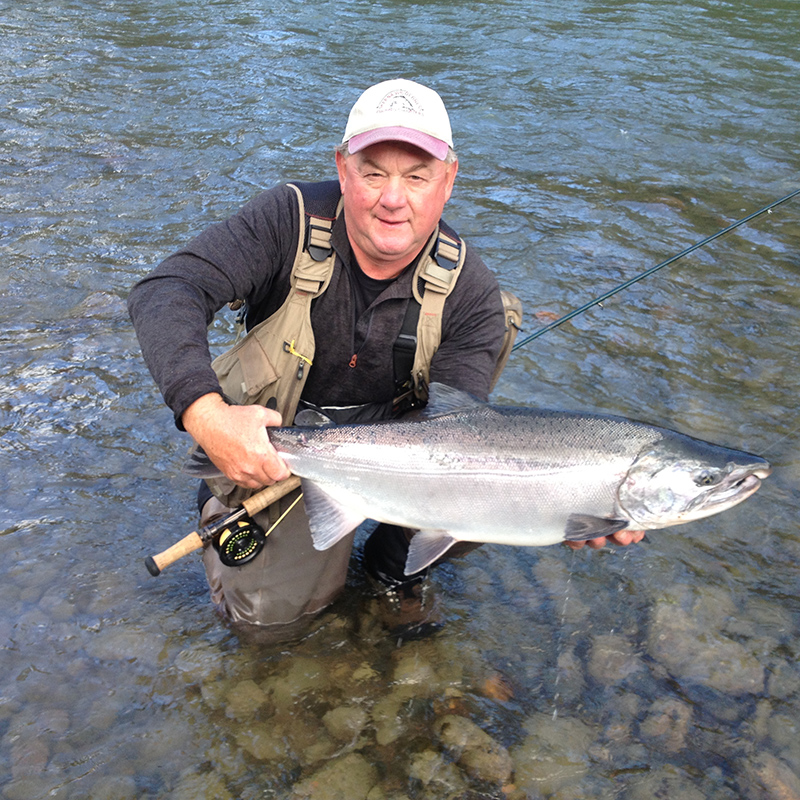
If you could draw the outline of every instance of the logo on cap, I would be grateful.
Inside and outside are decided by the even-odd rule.
[[[401,89],[397,89],[386,94],[378,104],[376,108],[377,113],[391,112],[408,113],[422,116],[424,112],[418,100],[412,95]]]

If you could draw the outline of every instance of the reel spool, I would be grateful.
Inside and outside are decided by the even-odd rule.
[[[229,567],[241,566],[254,559],[262,550],[266,541],[265,531],[255,522],[249,519],[238,519],[225,528],[213,542],[213,546],[217,551],[222,564]]]

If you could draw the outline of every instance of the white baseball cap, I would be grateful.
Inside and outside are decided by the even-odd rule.
[[[448,115],[441,97],[433,90],[418,83],[404,79],[393,79],[375,85],[365,90],[351,109],[343,139],[348,145],[349,154],[355,153],[375,143],[385,141],[401,141],[417,146],[440,160],[446,159],[449,147],[453,147],[451,127]]]

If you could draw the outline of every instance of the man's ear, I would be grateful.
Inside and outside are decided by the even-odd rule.
[[[445,204],[450,198],[454,185],[455,178],[458,170],[458,160],[447,166],[449,172],[447,176],[446,191]]]
[[[338,149],[335,153],[335,158],[341,193],[344,193],[346,177],[346,158]]]

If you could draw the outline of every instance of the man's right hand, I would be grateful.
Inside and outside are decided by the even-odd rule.
[[[185,429],[203,449],[215,465],[231,480],[241,486],[254,489],[269,485],[288,477],[291,473],[272,445],[267,434],[267,427],[281,425],[281,417],[278,412],[256,405],[228,405],[219,394],[211,393],[201,397],[188,407],[181,417]]]

